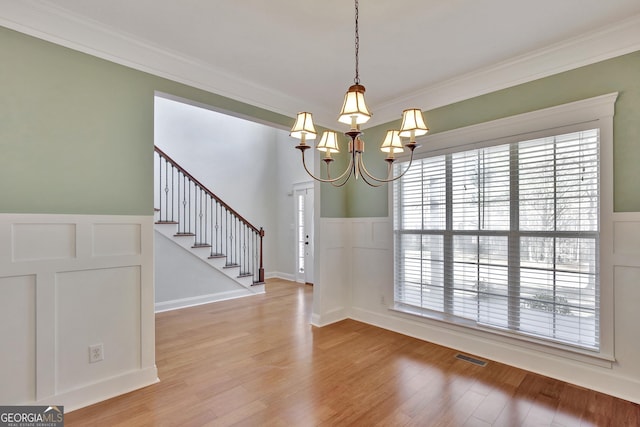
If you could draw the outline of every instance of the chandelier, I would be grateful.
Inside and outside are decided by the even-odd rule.
[[[350,86],[345,96],[342,108],[338,118],[339,122],[350,125],[350,130],[344,133],[349,137],[349,164],[344,172],[332,179],[330,166],[333,161],[332,154],[339,153],[338,134],[332,130],[324,132],[316,148],[326,154],[322,159],[326,166],[326,178],[317,177],[308,168],[305,161],[305,151],[312,147],[307,144],[307,140],[314,140],[317,135],[310,112],[299,112],[289,136],[299,139],[300,143],[295,148],[301,151],[303,168],[315,180],[331,184],[336,187],[342,187],[353,176],[357,180],[360,176],[369,186],[378,187],[384,183],[393,181],[402,177],[410,167],[413,159],[414,150],[418,147],[415,138],[428,132],[421,110],[416,108],[403,110],[402,123],[399,130],[388,130],[380,148],[383,152],[388,153],[385,159],[387,163],[387,175],[383,178],[376,177],[366,169],[362,155],[365,147],[360,126],[368,121],[372,115],[365,103],[364,95],[365,87],[360,84],[359,71],[359,17],[358,0],[355,0],[355,73],[354,84]],[[397,176],[392,176],[392,167],[396,153],[404,152],[404,147],[410,150],[411,154],[409,163],[404,171]],[[409,141],[403,147],[402,138],[409,137]]]

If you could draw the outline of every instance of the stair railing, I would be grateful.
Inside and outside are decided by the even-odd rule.
[[[239,277],[253,276],[253,284],[264,284],[263,249],[264,230],[253,225],[217,196],[159,148],[155,147],[155,166],[157,193],[154,198],[159,223],[177,224],[178,229],[177,236],[194,236],[194,248],[211,247],[209,258],[226,258],[225,268],[239,267]]]

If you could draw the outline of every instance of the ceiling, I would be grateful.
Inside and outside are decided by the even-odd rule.
[[[354,79],[354,3],[345,0],[62,0],[0,0],[0,24],[53,42],[293,117],[297,111],[312,111],[317,123],[334,127],[344,93]],[[383,123],[400,117],[402,109],[416,107],[425,110],[640,49],[640,0],[548,0],[526,1],[502,0],[361,0],[360,5],[360,79],[367,89],[367,102],[375,117],[367,125]]]

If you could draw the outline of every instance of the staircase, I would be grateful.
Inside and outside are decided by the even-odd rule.
[[[154,197],[156,208],[156,231],[162,234],[252,292],[257,293],[264,293],[264,275],[262,245],[264,230],[251,224],[184,169],[159,148],[155,146],[155,153],[156,193]]]

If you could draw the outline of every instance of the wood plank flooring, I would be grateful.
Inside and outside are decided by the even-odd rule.
[[[156,319],[156,357],[161,383],[66,414],[66,426],[424,426],[640,426],[640,406],[632,403],[491,361],[484,368],[455,358],[456,351],[349,320],[322,328],[310,327],[312,287],[281,280],[269,280],[266,287],[266,294],[157,314]]]

